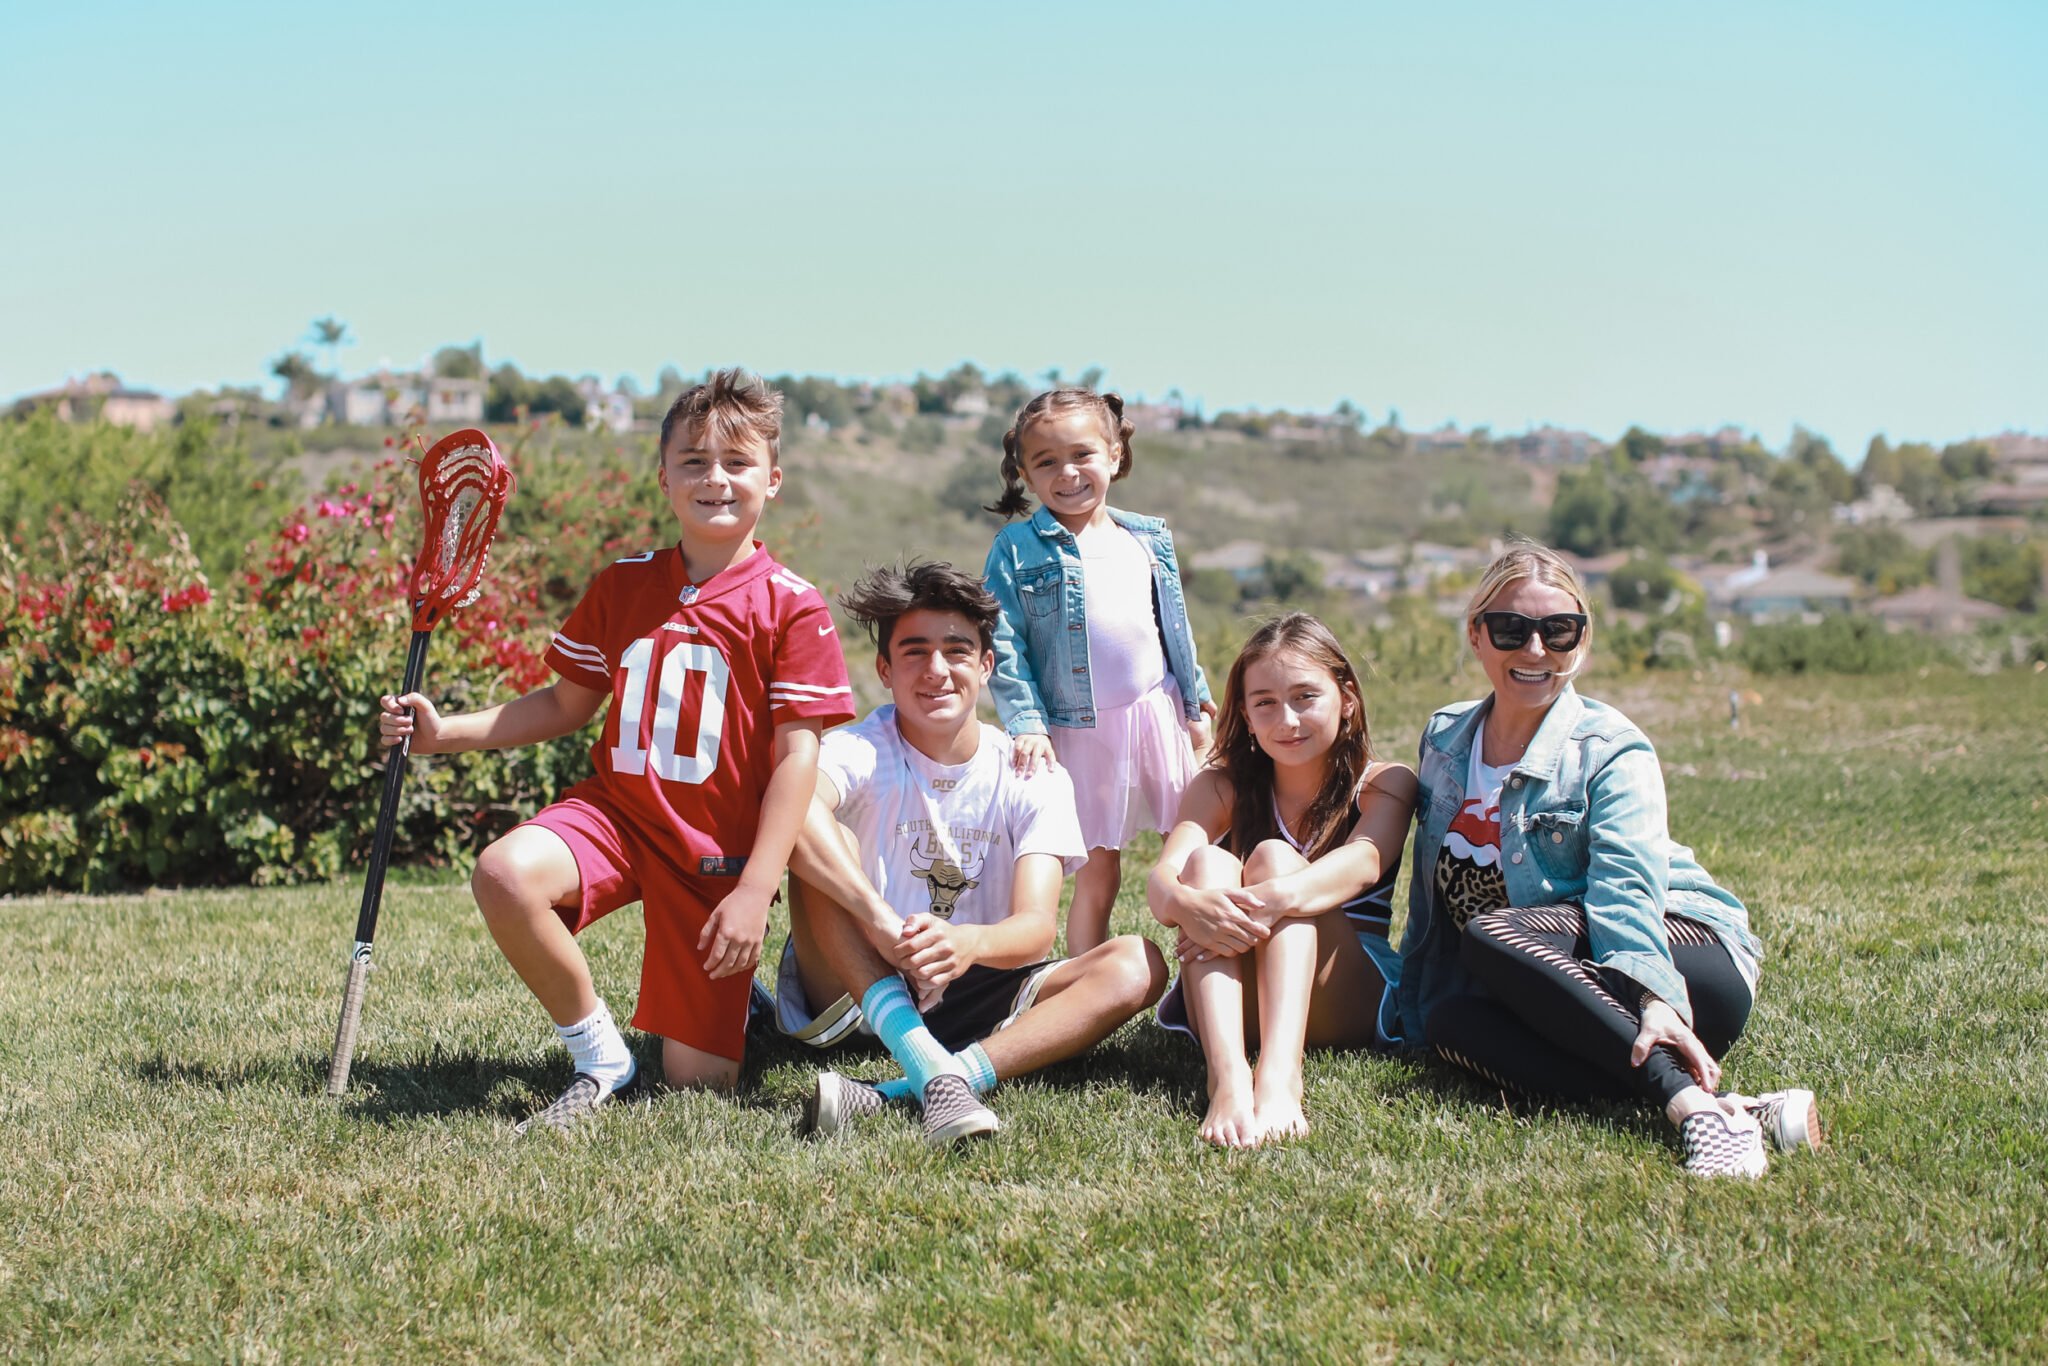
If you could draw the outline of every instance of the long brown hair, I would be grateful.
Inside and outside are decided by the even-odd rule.
[[[1221,771],[1232,786],[1232,817],[1227,848],[1243,859],[1264,839],[1281,838],[1274,802],[1274,763],[1254,737],[1245,712],[1245,676],[1251,666],[1279,653],[1291,653],[1332,676],[1342,698],[1352,703],[1328,755],[1328,770],[1297,831],[1311,861],[1334,849],[1347,835],[1356,789],[1372,759],[1372,747],[1358,674],[1333,634],[1318,618],[1304,612],[1290,612],[1264,623],[1247,641],[1230,668],[1222,699],[1211,766]]]
[[[1017,517],[1030,510],[1021,465],[1021,438],[1031,423],[1038,419],[1074,408],[1092,408],[1101,415],[1108,440],[1119,450],[1120,460],[1111,482],[1127,477],[1133,465],[1132,442],[1136,426],[1124,416],[1124,402],[1116,392],[1098,393],[1090,389],[1068,387],[1042,392],[1023,406],[1003,440],[1001,471],[1005,486],[1002,496],[985,510],[1006,517]]]

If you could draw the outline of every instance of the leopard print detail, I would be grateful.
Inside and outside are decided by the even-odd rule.
[[[1499,866],[1483,867],[1455,857],[1446,849],[1439,852],[1435,868],[1435,882],[1439,903],[1454,926],[1461,931],[1473,916],[1500,909],[1509,904],[1504,875]]]

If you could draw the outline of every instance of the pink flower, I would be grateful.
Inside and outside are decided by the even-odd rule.
[[[163,594],[162,603],[164,610],[170,613],[177,613],[193,607],[206,604],[212,600],[210,589],[203,583],[195,583],[174,593],[167,591]]]
[[[310,538],[310,530],[304,522],[296,522],[285,528],[283,534],[284,538],[296,544],[302,544]]]

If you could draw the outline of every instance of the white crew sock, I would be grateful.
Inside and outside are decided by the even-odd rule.
[[[599,998],[595,1009],[588,1017],[572,1025],[556,1025],[556,1031],[571,1054],[577,1072],[592,1076],[609,1092],[619,1090],[635,1077],[637,1065],[605,1003]]]

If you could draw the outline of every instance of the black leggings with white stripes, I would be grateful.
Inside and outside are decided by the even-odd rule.
[[[1639,1026],[1640,987],[1622,974],[1593,966],[1582,910],[1569,904],[1530,908],[1509,908],[1475,917],[1463,931],[1459,958],[1488,994],[1465,994],[1442,1001],[1425,1023],[1426,1042],[1444,1058],[1499,1085],[1526,1095],[1578,1099],[1643,1097],[1662,1107],[1694,1081],[1672,1050],[1658,1047],[1641,1067],[1630,1066],[1629,1057]],[[1687,985],[1695,1033],[1712,1056],[1719,1059],[1741,1034],[1752,1004],[1751,991],[1728,952],[1706,926],[1681,916],[1666,916],[1665,924],[1674,963]]]

